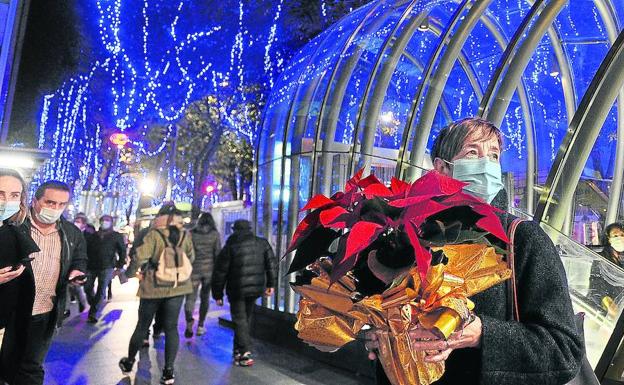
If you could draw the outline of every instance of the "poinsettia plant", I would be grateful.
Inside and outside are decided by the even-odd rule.
[[[461,190],[467,184],[433,171],[429,172],[411,184],[393,177],[389,188],[372,175],[363,178],[361,170],[347,182],[344,191],[338,192],[332,196],[316,195],[303,207],[302,211],[311,210],[298,226],[286,254],[296,250],[289,272],[301,270],[321,257],[328,256],[332,259],[331,281],[335,282],[366,260],[372,251],[376,253],[376,263],[391,268],[417,267],[420,277],[424,281],[431,266],[441,262],[432,257],[431,248],[454,244],[479,243],[492,245],[491,238],[497,238],[505,243],[509,241],[496,214],[499,210],[485,202]],[[505,253],[500,248],[496,252]]]

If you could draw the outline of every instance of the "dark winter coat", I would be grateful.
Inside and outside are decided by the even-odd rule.
[[[571,380],[579,370],[584,346],[583,340],[576,326],[565,273],[560,257],[552,242],[536,221],[527,221],[518,226],[515,237],[515,266],[517,277],[518,300],[521,324],[512,320],[510,300],[506,284],[497,285],[471,298],[476,305],[474,311],[482,322],[481,347],[454,350],[446,362],[445,375],[434,385],[523,385],[527,384],[562,385]],[[511,214],[502,214],[500,219],[505,229],[514,218]],[[498,207],[505,206],[500,201]],[[381,380],[379,384],[388,383]]]
[[[123,235],[115,231],[104,231],[100,230],[94,234],[85,235],[87,243],[88,264],[87,267],[89,271],[97,271],[115,268],[121,268],[125,264],[126,256],[126,246],[124,240]]]
[[[25,268],[24,272],[18,277],[10,281],[0,285],[0,328],[3,328],[11,317],[16,316],[20,323],[27,323],[32,313],[32,307],[34,302],[35,290],[34,278],[30,262],[23,264]],[[0,228],[0,244],[2,247],[2,253],[0,253],[0,269],[18,264],[20,260],[39,250],[39,248],[31,237],[27,227],[23,225],[13,225],[6,221]]]
[[[249,230],[236,231],[229,238],[217,258],[212,279],[212,290],[213,296],[216,300],[223,299],[224,286],[229,300],[261,296],[266,288],[274,288],[277,281],[277,260],[269,243],[266,239],[257,237]]]
[[[60,327],[64,318],[63,313],[66,307],[66,296],[69,274],[71,271],[76,270],[87,273],[87,265],[86,242],[82,233],[74,224],[61,217],[57,223],[58,228],[61,239],[61,266],[58,283],[56,289],[56,298],[55,307],[53,310],[53,317],[58,326]],[[31,226],[31,221],[28,218],[24,223],[30,234]]]
[[[193,265],[192,280],[211,279],[213,272],[215,259],[221,250],[221,243],[220,236],[217,230],[209,226],[197,226],[192,231],[192,239],[195,252],[195,258]]]

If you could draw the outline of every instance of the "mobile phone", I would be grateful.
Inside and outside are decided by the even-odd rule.
[[[69,280],[72,282],[81,281],[87,278],[87,276],[83,274],[84,275],[79,275],[74,277]]]

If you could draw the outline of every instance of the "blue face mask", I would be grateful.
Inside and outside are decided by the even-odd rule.
[[[502,182],[502,172],[500,163],[489,159],[487,156],[480,158],[465,158],[459,159],[451,163],[453,166],[453,178],[469,184],[464,189],[465,191],[483,200],[489,204],[504,186]]]
[[[9,218],[10,218],[18,212],[19,212],[20,208],[20,201],[2,201],[4,202],[0,202],[0,221],[3,221]]]

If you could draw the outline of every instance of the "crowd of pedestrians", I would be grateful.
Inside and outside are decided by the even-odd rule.
[[[71,200],[71,189],[67,184],[57,181],[47,181],[38,186],[32,199],[28,199],[28,187],[20,173],[10,169],[0,169],[0,243],[3,247],[0,259],[0,385],[40,385],[44,383],[44,362],[56,330],[69,314],[68,300],[77,301],[80,314],[88,309],[86,323],[97,324],[106,298],[111,298],[110,288],[112,278],[117,275],[122,283],[133,277],[139,278],[139,299],[138,322],[129,342],[128,355],[120,360],[119,365],[125,374],[132,370],[137,352],[148,345],[149,328],[153,323],[154,336],[165,334],[165,355],[161,384],[175,384],[174,365],[179,345],[178,322],[183,304],[186,323],[185,337],[201,336],[206,332],[205,323],[209,308],[211,289],[216,303],[223,306],[223,290],[227,291],[235,332],[233,355],[235,364],[245,366],[253,365],[249,333],[249,320],[252,305],[259,296],[273,294],[277,272],[277,263],[269,242],[252,234],[249,221],[237,221],[232,228],[234,232],[221,249],[221,238],[212,215],[206,212],[201,214],[193,226],[185,228],[182,214],[173,203],[164,203],[149,227],[136,232],[133,243],[129,245],[123,234],[115,230],[115,218],[110,215],[100,216],[96,229],[84,213],[73,214],[73,221],[67,220],[66,210]],[[198,296],[200,304],[197,324],[194,316]]]

